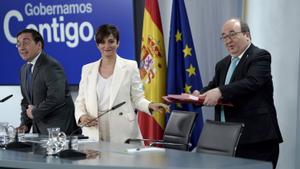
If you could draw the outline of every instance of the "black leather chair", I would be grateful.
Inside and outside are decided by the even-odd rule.
[[[167,125],[166,125],[162,140],[142,139],[129,139],[124,143],[129,143],[133,141],[135,142],[138,141],[150,141],[150,146],[156,146],[158,145],[162,147],[167,148],[182,150],[188,150],[191,145],[190,140],[191,136],[191,132],[193,128],[197,113],[188,111],[174,110],[173,110],[170,115]]]
[[[206,120],[206,123],[205,123],[203,128],[196,148],[196,152],[215,154],[222,155],[231,156],[235,156],[236,149],[239,141],[240,136],[241,136],[244,125],[243,123],[223,122],[214,121],[210,120]]]

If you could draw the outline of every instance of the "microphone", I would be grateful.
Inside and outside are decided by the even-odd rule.
[[[82,152],[77,151],[72,149],[72,138],[73,134],[77,132],[80,129],[84,127],[85,127],[92,122],[93,122],[97,120],[103,116],[111,111],[116,109],[120,107],[126,103],[125,101],[114,106],[110,109],[107,110],[100,114],[95,118],[86,123],[87,124],[81,125],[69,135],[69,139],[68,148],[67,150],[64,150],[58,153],[58,156],[62,158],[86,158],[87,154]]]
[[[0,102],[4,102],[12,97],[13,95],[12,94],[0,100]]]

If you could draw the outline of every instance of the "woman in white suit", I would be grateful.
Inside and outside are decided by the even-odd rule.
[[[95,141],[108,141],[122,143],[129,138],[141,138],[141,133],[138,126],[136,115],[134,110],[136,109],[150,114],[150,110],[158,111],[161,109],[168,109],[168,107],[161,103],[152,103],[144,98],[143,86],[136,61],[124,59],[117,55],[117,49],[119,46],[119,33],[116,27],[113,25],[106,24],[101,26],[97,29],[95,37],[97,46],[101,54],[101,58],[97,61],[83,66],[78,96],[75,102],[75,114],[76,120],[79,125],[84,125],[83,130],[83,134]],[[118,104],[125,101],[124,105],[103,116],[99,119],[93,121],[98,115]]]

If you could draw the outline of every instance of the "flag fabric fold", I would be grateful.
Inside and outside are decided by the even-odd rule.
[[[166,64],[165,49],[163,37],[163,33],[161,20],[159,8],[157,0],[145,0],[144,16],[142,38],[141,54],[140,59],[140,75],[144,85],[145,97],[149,100],[153,102],[163,102],[162,98],[166,93]],[[143,138],[158,139],[162,139],[163,133],[165,126],[165,113],[155,112],[151,116],[143,112],[138,112],[138,121],[139,125]],[[144,143],[147,145],[147,142]]]
[[[190,93],[196,90],[200,90],[202,87],[202,82],[199,69],[192,37],[185,5],[183,0],[173,0],[172,8],[171,21],[169,42],[168,61],[168,65],[167,94],[173,94]],[[201,108],[190,104],[171,104],[171,110],[177,109],[178,110],[184,110],[198,112],[197,117],[191,138],[192,148],[196,146],[202,129],[203,123],[202,111]]]

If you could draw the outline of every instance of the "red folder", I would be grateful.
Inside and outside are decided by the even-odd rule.
[[[163,96],[162,98],[168,103],[189,103],[199,105],[203,105],[204,99],[205,98],[200,98],[196,96],[189,94],[184,93],[184,94],[179,95],[173,94],[171,94],[167,96]],[[221,99],[218,101],[218,105],[231,106],[233,106],[233,104],[229,102],[223,102]]]

